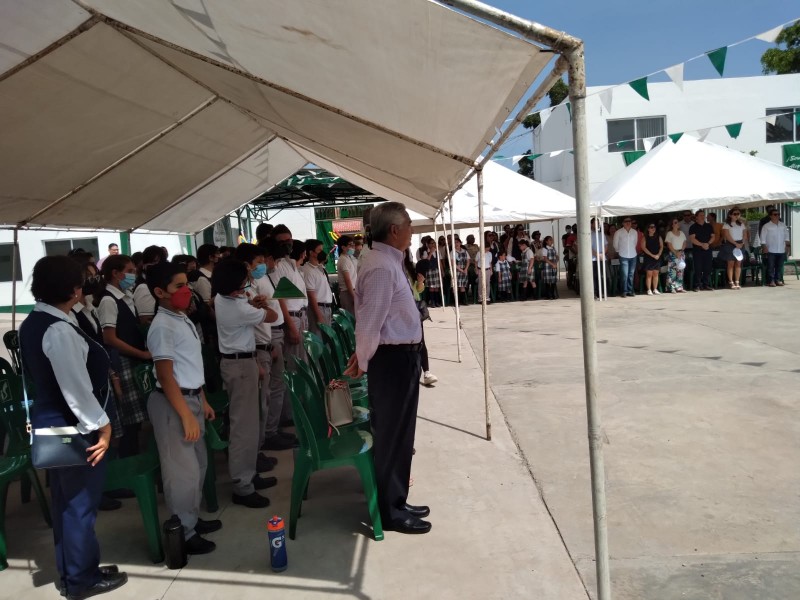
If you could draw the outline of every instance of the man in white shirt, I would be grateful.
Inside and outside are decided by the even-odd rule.
[[[760,237],[762,248],[762,255],[766,257],[767,270],[766,274],[767,284],[770,287],[783,286],[783,268],[789,249],[790,241],[787,228],[780,220],[779,210],[772,208],[768,214],[770,220],[761,227]]]
[[[619,256],[620,266],[620,296],[623,297],[634,297],[633,282],[638,254],[638,232],[632,228],[632,219],[626,216],[623,220],[623,227],[615,232],[612,242],[613,247]]]
[[[97,262],[96,266],[99,271],[102,267],[102,265],[108,256],[118,255],[120,252],[118,244],[114,243],[108,244],[108,255]]]
[[[318,323],[324,323],[330,327],[333,296],[326,272],[320,261],[320,257],[324,260],[326,256],[323,250],[322,241],[317,239],[308,239],[306,243],[307,260],[301,269],[303,273],[308,299],[308,316],[309,330],[317,335],[321,335]]]

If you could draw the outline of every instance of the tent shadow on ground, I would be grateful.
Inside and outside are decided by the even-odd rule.
[[[163,584],[163,589],[201,584],[222,590],[229,587],[305,590],[335,594],[366,600],[371,598],[362,592],[365,564],[371,545],[375,543],[360,479],[354,468],[343,468],[315,473],[310,482],[308,499],[303,503],[303,515],[298,522],[296,540],[289,540],[287,523],[287,547],[290,568],[281,574],[272,574],[267,543],[266,520],[275,513],[288,519],[292,464],[290,452],[278,453],[281,463],[276,470],[279,484],[265,492],[273,502],[268,510],[252,510],[230,504],[231,485],[223,459],[218,462],[218,492],[220,511],[213,515],[201,511],[201,518],[220,518],[223,522],[223,530],[206,536],[217,544],[217,551],[207,555],[189,557],[189,564],[181,571],[170,571],[163,564],[154,564],[149,560],[141,518],[136,500],[123,500],[123,508],[117,511],[99,513],[96,529],[100,543],[102,564],[117,564],[130,575],[128,587],[140,586],[150,594]],[[6,525],[9,570],[27,570],[30,575],[30,583],[16,591],[23,595],[27,589],[54,586],[57,579],[52,532],[44,523],[35,500],[28,504],[20,503],[19,483],[9,488]],[[159,494],[159,517],[162,522],[168,518],[163,495]],[[197,587],[187,587],[186,596],[193,594]]]

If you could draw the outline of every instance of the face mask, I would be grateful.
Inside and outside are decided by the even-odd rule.
[[[262,263],[257,265],[251,272],[254,279],[259,279],[263,277],[267,272],[267,265]]]
[[[354,256],[355,252],[355,249],[351,248],[348,248],[347,251],[347,255],[350,256]]]
[[[322,264],[326,263],[327,257],[327,253],[323,251],[320,251],[317,255],[317,260]]]
[[[187,286],[185,286],[180,288],[172,294],[170,299],[173,307],[181,311],[186,311],[190,306],[192,295],[191,289]]]
[[[293,242],[292,240],[288,240],[281,243],[282,246],[287,256],[290,254],[293,248]]]
[[[136,275],[133,273],[125,273],[123,280],[121,280],[119,284],[121,289],[125,291],[132,289],[135,285],[136,279]]]

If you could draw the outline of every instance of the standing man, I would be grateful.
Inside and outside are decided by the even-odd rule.
[[[760,238],[762,246],[762,255],[767,257],[767,285],[770,287],[783,286],[783,268],[786,257],[789,251],[790,242],[787,228],[779,218],[779,211],[773,207],[768,214],[770,220],[761,227]]]
[[[308,239],[306,243],[307,260],[302,268],[308,299],[308,316],[309,330],[319,336],[322,336],[318,324],[321,323],[330,326],[333,297],[327,274],[322,264],[327,258],[322,241],[317,239]]]
[[[761,231],[765,224],[771,222],[771,213],[778,209],[773,205],[768,205],[766,208],[766,215],[759,220],[759,238],[761,235]]]
[[[118,244],[114,243],[108,244],[108,255],[99,261],[96,266],[98,271],[102,268],[103,263],[107,257],[110,256],[118,255],[120,252]]]
[[[616,231],[613,238],[612,243],[615,250],[619,254],[620,268],[620,297],[631,297],[635,296],[633,283],[638,254],[638,232],[632,228],[632,220],[629,216],[623,219],[623,228]]]
[[[710,284],[710,280],[712,269],[712,251],[711,247],[715,239],[712,225],[705,221],[705,214],[702,209],[695,212],[695,222],[689,229],[690,235],[689,240],[693,247],[694,265],[694,283],[693,290],[698,292],[701,288],[705,291],[714,291]]]
[[[411,220],[403,204],[396,202],[386,202],[373,208],[370,217],[373,244],[371,252],[366,256],[357,283],[355,298],[358,319],[356,323],[356,351],[349,360],[346,375],[358,377],[369,371],[368,389],[374,438],[373,445],[380,513],[384,529],[406,533],[427,533],[431,528],[430,522],[421,519],[431,513],[427,506],[412,506],[407,503],[419,395],[420,355],[422,332],[420,318],[403,265],[404,255],[411,243]]]

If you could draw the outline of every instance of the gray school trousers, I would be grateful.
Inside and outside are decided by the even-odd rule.
[[[163,392],[157,390],[152,392],[147,403],[147,409],[159,453],[165,500],[169,513],[177,515],[182,523],[186,540],[195,535],[195,526],[198,520],[203,486],[207,465],[207,452],[204,438],[205,422],[200,395],[184,396],[187,405],[197,420],[200,428],[200,438],[195,442],[185,442],[185,435],[181,419],[171,405]]]
[[[307,313],[308,317],[308,330],[321,337],[321,332],[319,328],[315,313],[310,307]],[[329,326],[331,325],[332,318],[331,307],[319,306],[319,309],[323,317],[323,323]]]
[[[259,429],[260,425],[259,412],[258,368],[255,358],[229,359],[222,357],[220,367],[221,373],[230,400],[229,413],[230,429],[228,465],[233,484],[233,493],[240,496],[247,496],[255,491],[252,481],[256,474],[256,463],[259,450]]]
[[[258,447],[260,448],[264,441],[266,434],[269,410],[269,402],[272,366],[272,351],[257,349],[257,360],[258,364],[264,371],[264,376],[259,382],[259,434]]]
[[[275,356],[270,373],[269,384],[269,396],[267,416],[265,431],[265,437],[269,437],[277,434],[282,412],[286,390],[283,374],[285,369],[283,348],[284,346],[284,334],[282,328],[272,328],[272,338],[273,352]]]
[[[285,334],[283,347],[286,369],[293,373],[295,370],[294,361],[289,357],[293,357],[304,362],[308,362],[307,354],[303,342],[303,332],[308,330],[307,311],[304,311],[301,317],[294,316],[290,316],[298,330],[300,337],[300,342],[296,344],[292,343],[288,340],[288,332]],[[293,418],[290,398],[288,388],[286,388],[281,413],[281,420],[288,420]]]

